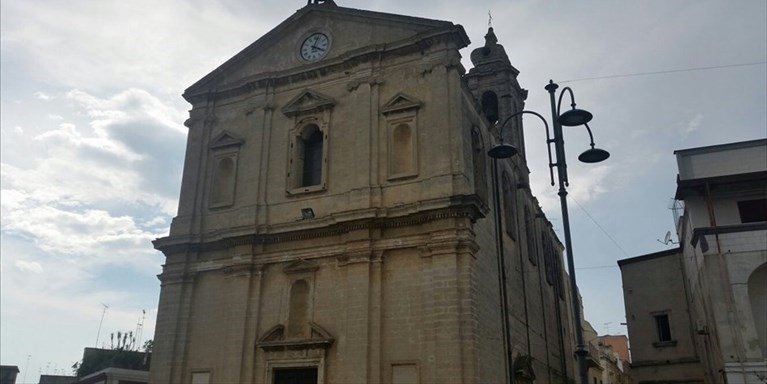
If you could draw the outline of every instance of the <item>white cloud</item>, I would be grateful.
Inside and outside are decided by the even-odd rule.
[[[38,91],[33,94],[33,97],[37,99],[47,101],[52,100],[52,97],[48,95],[45,93]]]
[[[30,262],[22,260],[16,260],[14,264],[16,268],[23,272],[42,273],[44,272],[43,267],[37,262]]]
[[[697,114],[696,116],[689,121],[683,131],[683,135],[687,135],[695,131],[699,128],[704,117],[702,114]]]
[[[61,115],[53,114],[48,114],[48,118],[52,120],[63,120],[63,117]]]
[[[264,33],[273,26],[273,20],[289,16],[294,7],[276,6],[277,1],[264,1],[257,6],[245,6],[231,2],[193,2],[182,0],[159,1],[139,0],[128,3],[114,2],[107,6],[87,0],[76,0],[68,3],[29,0],[25,1],[3,3],[3,48],[25,57],[32,72],[58,86],[85,88],[92,92],[136,86],[158,90],[176,95],[183,89]],[[190,58],[192,50],[200,53]],[[241,17],[248,13],[253,17]],[[280,15],[271,18],[269,14]]]

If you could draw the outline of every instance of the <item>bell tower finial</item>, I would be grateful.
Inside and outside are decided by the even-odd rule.
[[[493,16],[492,18],[491,10],[488,10],[488,28],[492,28],[492,24]]]

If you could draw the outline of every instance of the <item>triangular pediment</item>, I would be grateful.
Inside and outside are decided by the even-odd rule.
[[[420,108],[422,104],[420,100],[402,93],[398,93],[387,102],[381,109],[382,113],[386,114],[405,111],[412,110]]]
[[[224,131],[212,139],[210,146],[211,149],[218,149],[230,147],[239,146],[245,141],[234,134]]]
[[[308,324],[310,331],[308,338],[294,339],[287,338],[285,334],[285,327],[281,324],[274,326],[266,332],[257,340],[256,345],[267,351],[272,350],[282,350],[289,349],[293,350],[306,349],[327,349],[334,343],[335,339],[331,334],[319,325],[309,320]]]
[[[293,98],[286,106],[281,109],[283,113],[288,116],[293,116],[317,112],[327,109],[332,109],[336,104],[334,100],[317,92],[309,90],[306,90]]]
[[[313,272],[319,269],[319,267],[316,263],[306,260],[300,259],[295,261],[294,261],[287,265],[283,270],[285,274],[300,273]]]
[[[454,37],[459,48],[469,45],[469,40],[463,28],[450,22],[341,7],[327,3],[306,5],[277,26],[187,89],[183,96],[189,100],[200,100],[210,93],[232,94],[225,91],[259,82],[264,79],[304,79],[318,75],[315,69],[335,65],[340,65],[357,57],[369,57],[373,53],[379,55],[385,51],[419,44],[422,40],[438,34],[447,34]],[[328,35],[331,45],[326,56],[320,60],[312,62],[304,61],[299,54],[300,44],[310,33],[321,32]]]

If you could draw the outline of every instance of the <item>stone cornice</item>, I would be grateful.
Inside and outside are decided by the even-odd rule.
[[[474,221],[485,216],[473,196],[463,196],[454,198],[451,206],[423,211],[396,217],[376,217],[336,223],[317,228],[290,230],[278,233],[242,235],[216,239],[208,241],[197,237],[183,236],[170,236],[153,240],[153,246],[167,255],[180,253],[222,250],[238,246],[249,245],[278,243],[336,236],[363,229],[382,229],[416,225],[439,220],[465,217]]]

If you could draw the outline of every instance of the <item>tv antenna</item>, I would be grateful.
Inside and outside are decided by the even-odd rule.
[[[678,244],[678,242],[674,242],[671,238],[671,232],[669,231],[667,231],[664,237],[664,240],[662,241],[659,239],[655,239],[659,242],[665,245],[672,244]]]
[[[136,340],[135,347],[137,351],[140,348],[142,339],[143,328],[146,315],[146,311],[142,308],[142,314],[137,323],[136,327],[135,338]]]
[[[98,344],[100,333],[100,332],[106,312],[109,307],[109,306],[103,303],[99,303],[103,306],[103,309],[101,318],[98,329],[97,334],[95,345],[95,348],[98,348]]]

